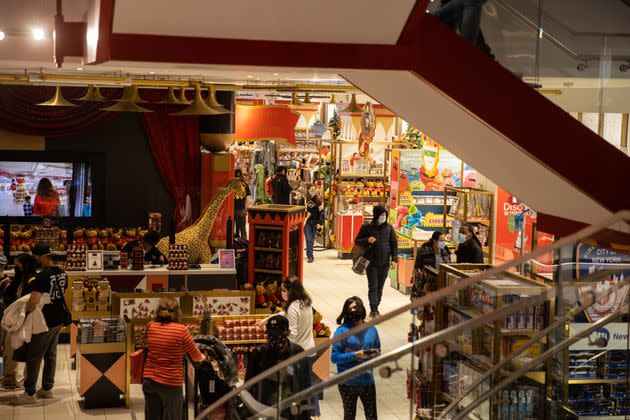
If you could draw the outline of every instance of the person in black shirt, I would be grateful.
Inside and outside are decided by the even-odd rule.
[[[234,174],[235,178],[241,180],[241,185],[234,191],[234,212],[235,234],[235,238],[239,238],[246,239],[246,221],[248,202],[248,198],[251,194],[250,188],[244,179],[243,174],[241,169],[235,169]]]
[[[52,391],[54,384],[56,364],[56,356],[59,333],[63,325],[67,309],[64,298],[68,283],[67,275],[63,270],[56,266],[51,258],[52,248],[49,243],[38,243],[33,247],[32,254],[43,269],[30,283],[31,290],[30,297],[26,305],[27,314],[33,311],[46,293],[50,295],[50,302],[41,308],[49,331],[32,335],[27,351],[24,386],[26,392],[10,402],[14,405],[37,404],[37,399],[49,399],[54,397]],[[36,385],[42,361],[44,365],[42,379],[42,386],[36,393]]]
[[[278,166],[276,169],[276,173],[272,180],[272,195],[274,204],[283,204],[288,205],[290,202],[290,194],[292,189],[290,185],[286,176],[286,168],[283,166]]]
[[[366,271],[368,282],[368,295],[370,307],[370,318],[379,316],[378,307],[381,301],[384,285],[388,275],[390,267],[395,268],[397,264],[398,254],[398,247],[396,234],[392,226],[387,223],[388,213],[385,207],[381,205],[376,205],[373,210],[373,218],[371,222],[362,225],[355,239],[355,244],[364,250],[363,256],[370,261]]]
[[[456,251],[457,261],[459,263],[476,263],[480,264],[484,263],[483,251],[482,246],[480,241],[474,232],[473,226],[469,224],[463,224],[459,231],[459,245]]]
[[[289,341],[289,320],[282,315],[275,315],[268,320],[266,325],[267,343],[260,346],[250,353],[248,360],[245,381],[246,382],[261,373],[294,355],[303,352],[302,347]],[[311,376],[309,370],[310,366],[306,359],[302,359],[294,364],[266,378],[252,387],[251,392],[254,398],[260,403],[273,407],[281,400],[309,387]],[[307,399],[299,403],[302,409],[299,415],[291,415],[288,409],[282,410],[282,416],[289,419],[302,420],[307,420],[311,418],[310,401]]]
[[[320,218],[320,214],[323,209],[322,203],[317,194],[317,187],[311,184],[308,188],[306,197],[305,198],[305,204],[307,213],[307,217],[304,224],[304,232],[306,245],[307,263],[313,263],[314,259],[313,249],[316,235],[318,222]]]
[[[122,248],[121,252],[126,252],[131,256],[134,247],[142,246],[144,253],[144,261],[151,264],[160,265],[168,264],[168,259],[156,247],[156,246],[160,239],[159,233],[153,230],[148,230],[141,241],[135,240],[129,242]]]

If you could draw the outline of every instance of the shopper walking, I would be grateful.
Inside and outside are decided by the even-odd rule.
[[[31,340],[27,348],[24,387],[26,391],[10,402],[14,405],[36,404],[38,399],[49,399],[54,397],[52,390],[54,386],[56,367],[57,348],[59,333],[65,321],[67,312],[64,295],[67,288],[68,280],[66,273],[54,263],[51,257],[53,248],[47,243],[36,243],[32,250],[33,256],[42,269],[29,284],[31,290],[29,299],[26,305],[27,314],[32,312],[46,293],[50,295],[50,303],[44,305],[42,310],[48,331],[32,335]],[[42,362],[43,361],[42,387],[36,392],[36,386]]]
[[[482,263],[484,262],[482,246],[480,241],[474,232],[474,227],[469,224],[465,224],[460,227],[458,238],[460,243],[456,251],[457,261],[459,263]]]
[[[486,42],[482,32],[480,28],[482,7],[487,0],[442,0],[439,9],[432,14],[445,24],[454,30],[459,30],[460,35],[474,45],[491,58],[495,59],[491,52],[491,49]]]
[[[397,239],[393,227],[387,223],[388,213],[384,206],[378,205],[373,208],[373,217],[371,223],[364,224],[359,231],[355,240],[355,244],[363,249],[363,256],[370,261],[366,271],[368,282],[368,295],[370,307],[370,317],[374,317],[379,315],[378,309],[381,301],[384,285],[387,278],[390,267],[395,268],[397,263],[398,253]]]
[[[272,196],[274,204],[282,204],[286,205],[290,204],[290,194],[292,189],[289,183],[286,175],[287,171],[284,166],[278,166],[276,169],[276,173],[271,182],[272,186]]]
[[[26,253],[22,253],[15,258],[14,276],[11,282],[2,292],[2,297],[5,307],[9,306],[18,299],[30,293],[30,283],[36,278],[36,259],[31,255]],[[22,386],[17,380],[17,362],[13,360],[13,354],[14,350],[10,342],[10,337],[7,331],[3,330],[4,337],[3,341],[4,345],[3,357],[4,363],[4,370],[2,379],[0,379],[0,388],[7,390],[15,389]]]
[[[368,329],[333,344],[331,355],[331,361],[336,364],[338,374],[354,367],[379,354],[381,347],[379,335],[377,329],[373,326]],[[377,411],[376,390],[373,372],[370,370],[353,377],[337,386],[339,390],[342,400],[344,412],[344,420],[352,420],[356,419],[357,403],[359,398],[362,403],[366,420],[377,420]],[[335,337],[343,334],[365,321],[366,311],[362,301],[359,297],[354,296],[346,299],[341,313],[337,319],[339,326],[334,333]]]
[[[320,215],[323,210],[323,205],[317,193],[317,187],[312,184],[308,186],[305,202],[307,216],[304,225],[304,231],[306,246],[307,262],[311,264],[314,260],[314,244],[317,232],[318,223],[320,218]]]
[[[246,227],[246,223],[248,203],[248,198],[251,194],[249,186],[245,180],[241,169],[236,168],[234,172],[235,179],[240,180],[239,186],[235,189],[234,196],[234,214],[235,234],[235,238],[247,239]]]
[[[183,359],[186,354],[194,362],[202,362],[206,358],[196,346],[191,335],[186,326],[179,323],[179,309],[178,302],[174,299],[160,299],[155,320],[148,324],[145,336],[146,340],[146,359],[144,367],[142,388],[145,400],[145,418],[160,420],[178,420],[182,418],[184,407],[182,388],[184,380]]]
[[[415,269],[421,269],[425,266],[428,266],[436,268],[441,264],[448,264],[451,262],[450,257],[450,253],[446,246],[444,235],[441,231],[434,231],[430,239],[421,246],[418,251],[415,262]]]
[[[37,191],[34,202],[33,211],[35,215],[46,217],[58,217],[58,210],[60,203],[59,196],[56,189],[48,178],[42,178],[38,184]]]
[[[267,342],[257,348],[249,355],[245,379],[246,382],[261,373],[294,355],[302,352],[303,348],[289,340],[289,321],[285,316],[275,315],[268,320],[266,325],[267,337]],[[281,370],[275,374],[268,376],[251,388],[251,393],[257,401],[269,407],[273,407],[283,398],[294,394],[309,387],[311,374],[308,372],[310,365],[306,360],[302,359],[289,367]],[[302,420],[310,420],[312,411],[308,408],[310,401],[303,401],[299,403],[303,408],[298,416],[291,414],[288,409],[282,411],[282,416],[289,419]]]

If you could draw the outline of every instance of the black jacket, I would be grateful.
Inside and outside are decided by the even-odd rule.
[[[482,246],[478,238],[474,235],[462,243],[460,243],[456,253],[458,263],[482,263],[484,262]]]
[[[422,269],[426,265],[433,267],[437,267],[435,251],[433,248],[433,243],[430,241],[426,241],[419,249],[416,258],[414,266],[417,269]],[[441,255],[443,261],[450,261],[450,252],[445,248],[443,249],[438,249]]]
[[[387,212],[383,206],[374,206],[374,216],[371,223],[362,225],[355,239],[355,244],[366,251],[362,255],[370,261],[370,265],[380,267],[388,265],[392,261],[397,261],[398,255],[398,250],[396,234],[392,226],[386,222],[378,226],[377,221],[380,215]],[[375,236],[376,240],[375,244],[369,244],[368,239]]]
[[[290,194],[292,189],[288,181],[286,176],[277,174],[273,177],[271,186],[272,190],[273,200],[274,204],[290,204]]]
[[[273,407],[277,402],[279,382],[282,386],[283,397],[287,397],[310,387],[310,365],[307,359],[303,359],[291,366],[291,369],[284,369],[275,374],[270,376],[253,386],[250,391],[254,398],[261,403]],[[267,344],[263,344],[250,353],[248,359],[245,380],[246,381],[274,366],[282,361],[303,351],[302,347],[289,342],[287,351],[281,352]],[[305,409],[300,415],[292,416],[287,409],[282,411],[284,417],[294,420],[310,420],[311,409]],[[301,402],[302,407],[309,402]]]

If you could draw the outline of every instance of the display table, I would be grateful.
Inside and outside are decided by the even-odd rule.
[[[145,291],[160,291],[175,290],[180,291],[187,282],[187,290],[203,290],[222,289],[237,290],[236,269],[225,269],[219,268],[218,264],[202,264],[200,269],[190,269],[186,271],[180,271],[168,270],[167,266],[147,266],[142,270],[121,269],[109,270],[66,271],[71,283],[74,278],[86,276],[99,276],[109,279],[112,291],[125,292],[132,292],[138,289]]]
[[[339,258],[351,257],[351,253],[354,246],[355,239],[360,229],[364,222],[364,217],[360,214],[354,214],[336,213],[335,228],[336,245]]]

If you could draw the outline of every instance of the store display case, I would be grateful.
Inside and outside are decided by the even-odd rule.
[[[249,281],[255,288],[261,285],[266,285],[293,275],[302,280],[302,274],[304,239],[303,225],[305,217],[305,206],[298,206],[266,204],[249,208]]]
[[[448,239],[456,245],[458,244],[457,238],[460,227],[464,224],[472,224],[482,245],[485,261],[492,264],[494,256],[493,240],[494,224],[494,193],[474,188],[465,188],[445,187],[443,195],[443,210],[442,231],[446,234]],[[451,203],[450,208],[448,207],[449,199]],[[454,192],[454,198],[450,198]]]
[[[129,408],[129,383],[127,369],[127,326],[124,320],[119,316],[104,318],[90,318],[80,319],[78,324],[77,365],[77,385],[79,396],[84,397],[84,407],[89,408],[120,407],[123,402],[120,396],[125,396],[126,404]]]

